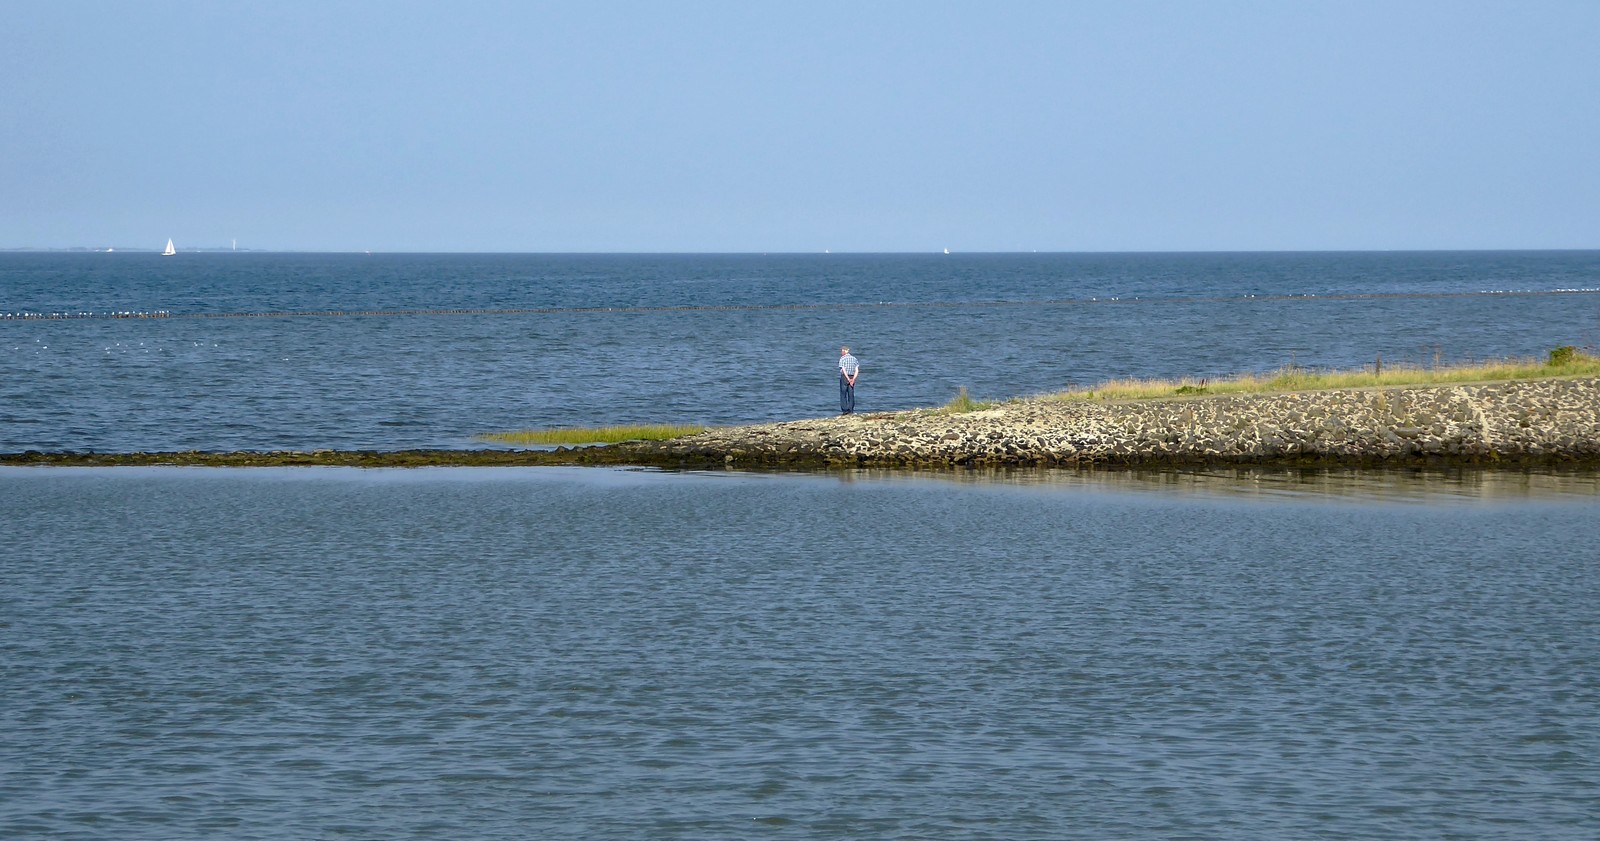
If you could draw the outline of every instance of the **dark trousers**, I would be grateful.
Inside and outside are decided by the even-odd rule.
[[[845,376],[841,374],[839,382],[841,413],[848,413],[853,412],[855,403],[854,387]]]

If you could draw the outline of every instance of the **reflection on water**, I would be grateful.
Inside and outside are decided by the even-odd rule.
[[[801,471],[745,470],[667,470],[651,467],[430,467],[408,468],[288,467],[215,468],[211,467],[62,467],[0,466],[0,479],[34,476],[84,474],[127,477],[249,477],[255,480],[302,482],[315,477],[357,479],[364,483],[470,483],[486,478],[553,480],[619,490],[649,485],[714,482],[721,483],[802,482],[948,484],[972,489],[997,488],[1151,494],[1177,499],[1217,499],[1304,500],[1423,504],[1534,501],[1577,501],[1600,498],[1600,469],[1544,466],[1516,468],[1276,468],[1255,466],[1145,469],[1018,467],[924,468],[867,468]]]
[[[1446,503],[1454,501],[1503,501],[1549,499],[1576,499],[1600,497],[1600,470],[1551,467],[1509,469],[1487,468],[1352,469],[1302,468],[1237,467],[1142,469],[986,468],[956,469],[858,469],[838,473],[840,480],[900,481],[911,479],[951,482],[964,485],[1048,486],[1223,497],[1246,497],[1416,503]]]

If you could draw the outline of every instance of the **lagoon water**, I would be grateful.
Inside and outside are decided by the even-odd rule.
[[[1297,481],[1128,477],[1122,481],[838,475],[773,477],[604,470],[56,469],[0,469],[0,520],[9,524],[0,601],[0,833],[9,838],[1330,838],[1590,838],[1600,816],[1600,585],[1594,477]]]
[[[561,469],[0,469],[0,837],[84,839],[317,838],[1591,838],[1600,818],[1600,477],[1590,472],[849,472],[797,475]],[[644,420],[766,420],[828,413],[837,343],[859,347],[876,409],[942,402],[960,384],[984,396],[1028,393],[1115,374],[1163,375],[1391,360],[1537,354],[1557,344],[1596,344],[1598,298],[1587,293],[1491,295],[1600,287],[1600,254],[1528,254],[895,256],[551,257],[241,255],[0,255],[0,312],[173,312],[169,319],[0,319],[0,450],[468,446],[480,430]],[[499,309],[485,314],[194,316],[238,312]]]

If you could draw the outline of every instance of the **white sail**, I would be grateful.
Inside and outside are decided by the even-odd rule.
[[[176,250],[174,246],[173,240],[169,238],[165,250],[162,252],[163,256],[171,256],[176,254]]]

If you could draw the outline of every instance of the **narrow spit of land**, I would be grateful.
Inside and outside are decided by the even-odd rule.
[[[866,414],[717,429],[672,439],[541,450],[465,450],[118,453],[21,453],[0,455],[0,464],[69,465],[344,466],[352,467],[626,465],[687,469],[819,469],[848,467],[1067,466],[1151,467],[1223,465],[1353,467],[1371,466],[1584,464],[1600,467],[1600,377],[1583,376],[1457,385],[1331,389],[1284,393],[1170,396],[1158,399],[1100,400],[1023,399],[963,413],[929,409]]]

